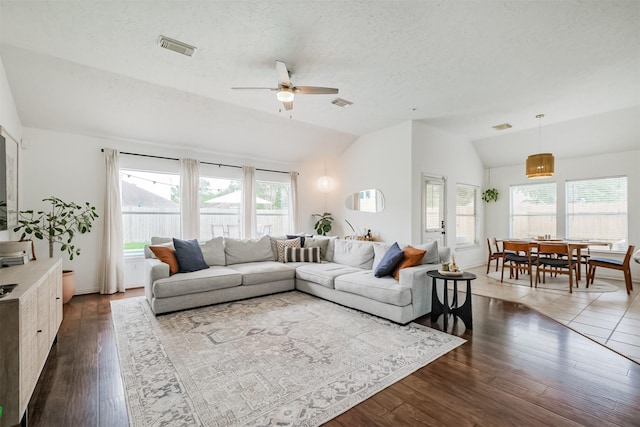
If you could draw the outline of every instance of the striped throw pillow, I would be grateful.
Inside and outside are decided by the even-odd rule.
[[[320,247],[301,248],[285,247],[285,253],[284,262],[311,262],[320,263]]]

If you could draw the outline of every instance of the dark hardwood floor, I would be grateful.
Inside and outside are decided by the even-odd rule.
[[[501,426],[505,425],[532,426],[548,425],[557,426],[640,426],[640,365],[519,304],[474,295],[473,299],[474,331],[458,331],[468,342],[329,422],[327,426]],[[128,421],[110,312],[110,300],[142,295],[142,289],[111,296],[89,295],[74,297],[64,308],[64,319],[58,335],[58,343],[52,349],[29,406],[29,424],[34,427],[128,426]],[[418,320],[424,325],[440,328],[426,317]]]

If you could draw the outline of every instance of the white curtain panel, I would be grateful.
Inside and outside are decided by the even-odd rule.
[[[241,238],[248,239],[256,235],[256,205],[255,201],[256,197],[255,174],[255,167],[243,166],[242,185],[242,199],[240,220],[241,222]]]
[[[289,215],[289,229],[291,233],[296,233],[299,231],[298,224],[298,185],[297,180],[299,173],[294,171],[289,172],[290,180],[290,192]]]
[[[192,159],[181,159],[180,192],[181,222],[181,237],[184,239],[199,239],[200,202],[199,189],[199,161]]]
[[[104,223],[103,238],[103,261],[100,293],[104,294],[112,294],[118,292],[125,292],[124,273],[123,230],[121,207],[121,196],[118,155],[117,150],[105,148],[104,150],[106,166],[106,185],[105,208],[103,218]]]

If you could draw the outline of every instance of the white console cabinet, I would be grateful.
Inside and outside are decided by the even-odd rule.
[[[0,269],[0,285],[19,284],[11,292],[0,299],[0,405],[4,409],[0,420],[0,427],[11,426],[21,423],[36,384],[57,334],[62,320],[62,268],[60,259],[45,259],[30,262],[24,265]]]

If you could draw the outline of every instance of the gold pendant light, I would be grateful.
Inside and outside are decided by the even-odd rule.
[[[527,178],[541,178],[553,176],[554,170],[554,156],[550,153],[541,153],[528,156],[526,163],[526,172]],[[535,117],[539,119],[539,149],[541,145],[541,120],[544,116],[544,114],[540,114]]]

